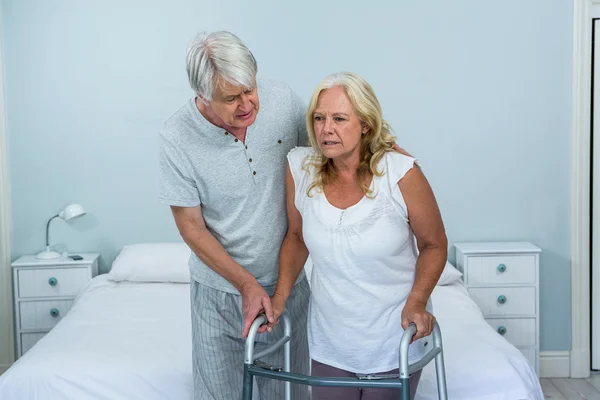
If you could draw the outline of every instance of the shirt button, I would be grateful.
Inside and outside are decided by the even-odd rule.
[[[252,159],[250,157],[249,162],[252,162]]]
[[[256,175],[256,171],[253,171],[253,175]]]
[[[227,137],[228,133],[228,132],[224,132],[224,133]]]
[[[237,138],[233,141],[238,142],[238,139]]]
[[[245,149],[248,149],[248,146],[246,144]]]
[[[280,140],[278,140],[278,143],[281,144],[283,142]]]

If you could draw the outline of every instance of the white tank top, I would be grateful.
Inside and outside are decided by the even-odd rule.
[[[414,281],[417,255],[416,241],[408,222],[408,212],[397,182],[414,166],[415,159],[396,152],[385,153],[377,169],[385,174],[380,177],[374,176],[371,185],[375,198],[363,197],[357,204],[342,210],[331,205],[321,190],[312,190],[310,198],[306,192],[312,182],[315,171],[304,162],[306,157],[314,154],[313,148],[297,147],[289,152],[288,160],[295,183],[295,204],[303,218],[303,237],[313,263],[308,325],[310,357],[316,361],[355,373],[373,373],[390,371],[399,367],[399,346],[403,331],[401,324],[401,313]],[[409,349],[409,363],[413,363],[422,357],[432,345],[430,336],[414,342]],[[432,312],[430,300],[426,310]]]

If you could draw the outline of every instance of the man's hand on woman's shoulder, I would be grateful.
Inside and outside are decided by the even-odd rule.
[[[395,151],[407,156],[412,157],[414,157],[410,154],[404,149],[398,146],[398,144],[394,144],[393,148]]]

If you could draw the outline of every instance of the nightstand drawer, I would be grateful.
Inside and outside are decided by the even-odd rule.
[[[91,274],[88,268],[68,267],[70,268],[58,268],[22,269],[18,270],[18,294],[20,298],[52,297],[63,296],[75,296],[79,291],[91,278]]]
[[[35,344],[47,334],[47,332],[38,332],[34,333],[21,333],[20,337],[21,349],[21,354],[23,354],[33,347]]]
[[[50,300],[48,301],[23,301],[19,303],[20,315],[20,328],[23,330],[51,330],[58,322],[71,308],[73,300]]]
[[[537,360],[536,349],[534,348],[518,348],[518,349],[525,357],[531,365],[533,367],[537,369]]]
[[[536,316],[536,287],[502,287],[476,288],[470,287],[468,291],[471,297],[479,307],[485,317],[494,316]]]
[[[466,257],[467,268],[466,278],[469,285],[486,284],[484,285],[503,284],[534,284],[536,281],[536,262],[535,255],[502,255],[500,256],[470,256]]]
[[[509,342],[515,346],[524,346],[522,347],[532,346],[532,347],[536,345],[536,318],[486,318],[487,322],[501,335]]]

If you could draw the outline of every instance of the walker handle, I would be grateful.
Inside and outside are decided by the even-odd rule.
[[[287,372],[291,372],[291,347],[290,343],[291,339],[291,320],[288,312],[284,309],[279,319],[283,326],[284,334],[282,338],[269,347],[258,354],[254,354],[254,343],[259,327],[268,321],[264,313],[259,314],[252,324],[247,338],[245,343],[244,364],[251,365],[260,358],[273,353],[279,349],[283,344],[284,348],[284,362],[283,371]],[[284,383],[285,387],[285,400],[291,400],[291,382],[287,381]]]

